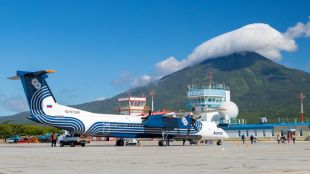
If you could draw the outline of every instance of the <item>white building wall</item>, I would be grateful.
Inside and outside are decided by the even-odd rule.
[[[226,89],[225,94],[226,101],[230,101],[230,92],[231,91],[227,90]]]
[[[264,129],[266,130],[260,129],[255,130],[226,130],[227,135],[228,134],[230,138],[240,138],[241,136],[241,135],[245,135],[246,137],[250,137],[252,135],[257,137],[258,138],[262,138],[267,137],[265,138],[271,137],[269,138],[273,137],[272,134],[272,129]],[[240,137],[239,135],[239,131],[240,131]],[[256,135],[255,136],[255,131],[256,131]],[[264,134],[264,130],[265,132],[265,137]]]

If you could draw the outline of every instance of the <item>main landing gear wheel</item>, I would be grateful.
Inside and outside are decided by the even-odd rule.
[[[124,140],[121,139],[119,140],[116,141],[116,146],[124,146]]]
[[[218,142],[217,140],[217,145],[222,145],[222,141],[220,139]]]
[[[169,140],[160,140],[159,142],[158,140],[158,145],[161,146],[169,146],[170,144],[169,145]]]

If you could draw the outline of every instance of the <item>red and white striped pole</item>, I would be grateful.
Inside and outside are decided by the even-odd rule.
[[[303,103],[305,96],[303,92],[301,92],[299,96],[299,97],[301,104],[301,110],[300,117],[302,124],[304,121],[304,114],[303,107]]]

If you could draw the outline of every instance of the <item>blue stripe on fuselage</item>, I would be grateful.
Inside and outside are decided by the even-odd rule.
[[[96,122],[84,133],[88,135],[99,136],[107,136],[122,137],[126,137],[131,138],[133,137],[138,138],[152,138],[161,137],[162,135],[162,129],[160,128],[144,127],[144,125],[139,123],[130,123],[110,122]],[[188,134],[188,129],[180,128],[175,128],[167,131],[165,132],[171,136],[186,135]],[[201,122],[196,121],[195,125],[196,129],[192,126],[188,135],[192,135],[200,131],[202,126]]]

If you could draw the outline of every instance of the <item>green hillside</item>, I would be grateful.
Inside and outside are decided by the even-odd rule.
[[[0,117],[0,123],[4,123],[19,124],[37,124],[37,123],[33,121],[28,119],[27,116],[28,114],[29,116],[29,112],[21,112],[23,113],[19,113],[14,115],[8,116],[4,116]]]
[[[230,86],[231,92],[231,100],[235,102],[239,108],[239,114],[238,118],[245,118],[250,123],[258,122],[258,118],[262,115],[267,116],[270,122],[276,122],[279,118],[291,121],[296,118],[299,118],[299,104],[297,96],[298,92],[303,91],[306,96],[310,96],[310,74],[299,70],[292,69],[276,63],[256,53],[246,53],[242,54],[235,54],[214,59],[209,59],[199,64],[186,68],[162,78],[145,86],[135,88],[109,99],[77,105],[76,107],[93,112],[102,113],[117,113],[117,98],[121,96],[128,96],[126,95],[138,96],[147,95],[151,89],[156,90],[155,105],[156,110],[165,108],[166,109],[178,111],[188,109],[185,107],[186,99],[187,86],[193,82],[206,83],[208,73],[212,72],[214,77],[214,81],[224,83]],[[310,100],[305,99],[305,105],[306,121],[310,116],[306,114],[310,112]],[[150,106],[150,99],[148,95],[148,104]]]

